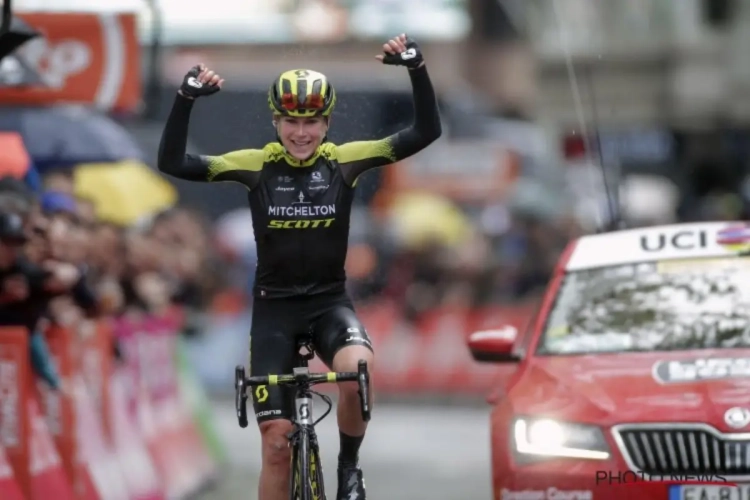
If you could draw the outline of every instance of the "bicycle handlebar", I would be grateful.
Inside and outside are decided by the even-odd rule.
[[[246,412],[239,410],[246,407],[247,395],[244,388],[266,385],[275,386],[289,385],[294,386],[302,384],[315,385],[323,383],[352,382],[357,382],[361,406],[361,413],[364,421],[369,421],[371,417],[370,398],[370,381],[366,360],[359,360],[357,372],[336,372],[291,374],[244,377],[244,367],[237,365],[235,377],[236,404],[240,426],[244,428],[248,425]]]
[[[276,386],[291,385],[295,386],[301,383],[306,383],[310,385],[316,385],[322,383],[331,383],[353,381],[357,381],[359,376],[358,372],[327,372],[323,373],[310,373],[299,375],[274,375],[246,377],[246,386],[253,387],[264,385]]]

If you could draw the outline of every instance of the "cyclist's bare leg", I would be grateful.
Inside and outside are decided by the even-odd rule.
[[[292,423],[284,418],[261,422],[259,426],[262,440],[262,466],[260,476],[258,500],[289,500],[289,483],[291,450],[286,436],[292,429]]]
[[[338,425],[340,432],[348,436],[357,437],[364,436],[368,424],[362,420],[358,390],[358,384],[354,382],[339,383],[339,398],[337,410]],[[353,345],[342,348],[335,354],[331,368],[338,372],[357,372],[359,359],[363,359],[367,361],[369,371],[372,373],[374,358],[373,352],[365,346]],[[372,406],[373,393],[371,389],[370,394],[370,405]]]

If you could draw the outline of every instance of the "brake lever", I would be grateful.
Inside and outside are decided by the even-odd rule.
[[[235,371],[235,402],[238,421],[241,428],[245,428],[248,427],[247,405],[246,405],[248,397],[246,393],[244,366],[238,365]]]
[[[369,400],[369,373],[367,367],[367,362],[364,360],[359,360],[358,365],[358,384],[359,388],[358,392],[360,397],[362,420],[368,422],[371,418],[371,412]]]

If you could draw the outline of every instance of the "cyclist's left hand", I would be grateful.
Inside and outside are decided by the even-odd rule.
[[[415,69],[424,65],[424,60],[421,50],[416,42],[405,34],[402,34],[386,42],[383,46],[384,55],[379,55],[375,57],[384,64],[391,65],[405,66],[409,69]]]

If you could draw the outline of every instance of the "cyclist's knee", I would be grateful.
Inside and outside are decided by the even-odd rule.
[[[358,364],[360,360],[365,360],[368,365],[368,370],[372,375],[374,355],[372,351],[366,347],[362,346],[348,346],[339,350],[334,357],[332,368],[338,372],[358,372]],[[341,397],[359,398],[358,391],[358,384],[355,382],[344,382],[338,384]]]
[[[288,445],[287,435],[292,429],[292,425],[290,421],[283,419],[264,421],[259,424],[262,441],[262,454],[264,465],[274,467],[285,466],[289,466],[291,450]]]
[[[364,346],[358,345],[352,345],[341,348],[336,354],[333,359],[332,366],[333,370],[339,372],[358,372],[358,364],[360,360],[366,360],[368,367],[368,371],[372,372],[373,368],[374,356],[373,351]]]

